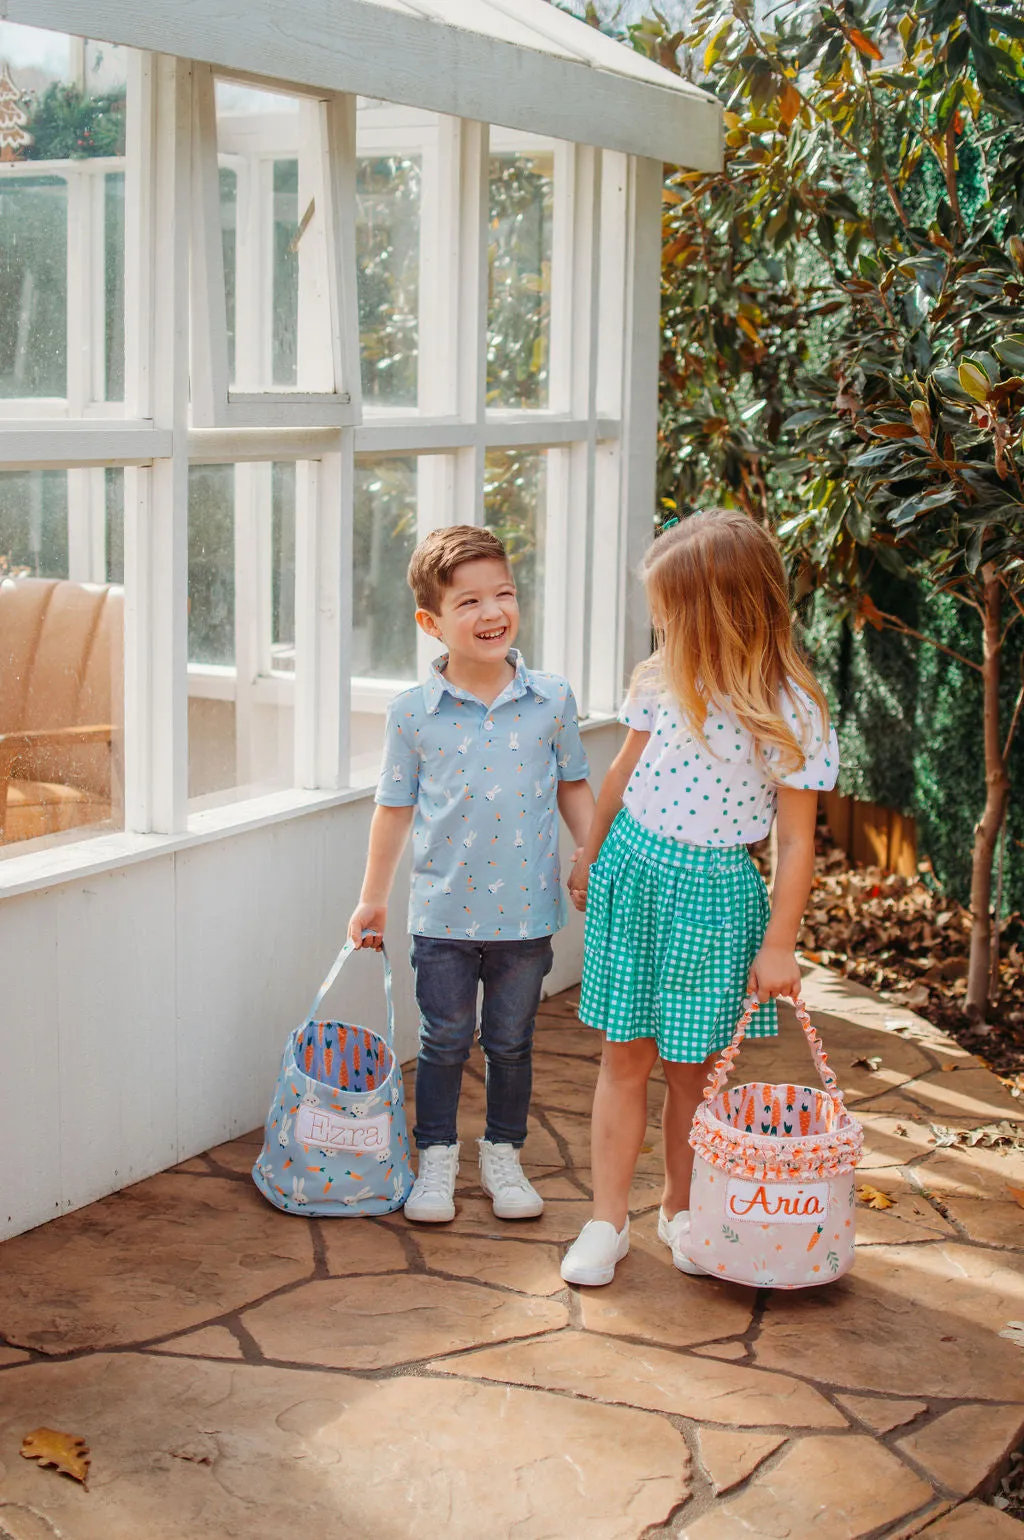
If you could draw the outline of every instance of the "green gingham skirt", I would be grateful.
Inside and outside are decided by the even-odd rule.
[[[617,817],[590,872],[587,897],[584,964],[579,1013],[582,1022],[604,1032],[610,1043],[654,1037],[663,1060],[697,1064],[729,1044],[744,999],[749,967],[762,942],[770,908],[765,884],[744,846],[700,847],[647,831],[624,809]],[[747,1035],[764,1038],[777,1033],[776,1008],[772,1001],[759,1009]]]

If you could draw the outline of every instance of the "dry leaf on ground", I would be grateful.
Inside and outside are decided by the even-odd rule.
[[[881,1056],[875,1055],[873,1056],[863,1056],[851,1061],[851,1067],[862,1067],[867,1069],[872,1072],[878,1071],[882,1066],[883,1062]]]
[[[886,1193],[869,1185],[862,1185],[856,1189],[856,1197],[868,1207],[878,1210],[885,1210],[895,1206],[895,1200]]]
[[[1024,1209],[1024,1189],[1011,1186],[1007,1189],[1012,1199],[1020,1206]]]
[[[930,1123],[929,1127],[934,1136],[937,1147],[956,1146],[971,1148],[978,1146],[1008,1150],[1024,1151],[1024,1127],[1005,1119],[970,1129],[965,1129]]]
[[[89,1450],[84,1438],[41,1426],[24,1436],[20,1451],[23,1457],[37,1460],[42,1467],[54,1468],[80,1482],[87,1488],[87,1480],[90,1463]]]

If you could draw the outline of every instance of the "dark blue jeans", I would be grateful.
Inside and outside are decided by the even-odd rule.
[[[519,1147],[525,1141],[532,1084],[532,1044],[535,1018],[544,979],[554,963],[550,936],[521,941],[475,941],[413,936],[411,957],[421,1021],[421,1035],[417,1067],[415,1143],[420,1148],[457,1142],[457,1113],[464,1064],[469,1055],[477,1025],[478,988],[484,983],[480,1033],[486,1068],[486,1139]]]

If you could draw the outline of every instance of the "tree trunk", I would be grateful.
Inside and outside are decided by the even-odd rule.
[[[983,1020],[987,1008],[991,959],[991,888],[994,854],[1005,811],[1009,785],[1001,744],[999,697],[1001,651],[1001,583],[992,566],[987,563],[982,570],[984,586],[983,645],[984,754],[986,785],[986,800],[983,814],[975,829],[972,866],[971,905],[972,922],[968,980],[965,1011],[970,1020]]]

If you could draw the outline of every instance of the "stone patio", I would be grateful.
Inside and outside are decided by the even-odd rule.
[[[1024,1527],[978,1500],[1024,1432],[1024,1349],[998,1333],[1024,1316],[1024,1211],[1008,1190],[1024,1186],[1024,1156],[932,1144],[930,1122],[967,1129],[1024,1112],[985,1068],[918,1018],[814,969],[804,991],[867,1139],[861,1179],[897,1200],[883,1213],[859,1207],[859,1258],[850,1276],[820,1291],[763,1293],[679,1275],[655,1235],[660,1169],[659,1084],[651,1090],[652,1121],[633,1192],[634,1248],[607,1289],[569,1291],[557,1273],[560,1250],[588,1215],[588,1114],[600,1042],[575,1022],[572,993],[546,1003],[540,1025],[528,1170],[548,1201],[541,1220],[502,1225],[477,1192],[474,1137],[483,1130],[480,1061],[467,1078],[460,1210],[453,1225],[415,1228],[401,1218],[315,1222],[276,1213],[248,1180],[258,1131],[0,1247],[0,1540],[368,1540],[434,1540],[579,1540],[908,1537],[926,1532],[937,1540],[1024,1540]],[[89,1490],[19,1457],[21,1436],[42,1424],[84,1436],[92,1451]],[[746,1050],[742,1078],[807,1079],[809,1061],[790,1018],[781,1043]],[[851,1061],[879,1056],[876,1070]]]

